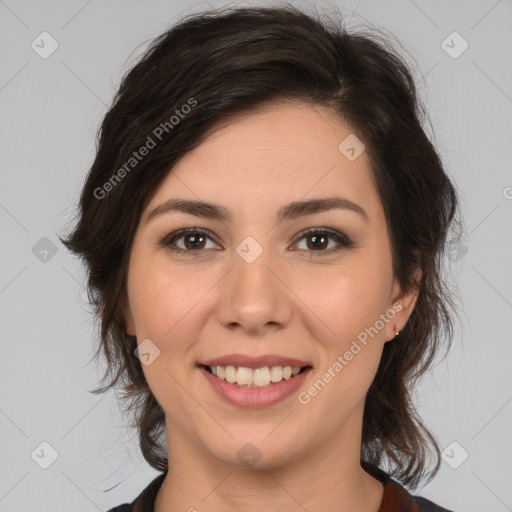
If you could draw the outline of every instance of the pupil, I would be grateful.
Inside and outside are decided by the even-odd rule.
[[[203,239],[204,238],[200,235],[189,235],[187,239],[187,243],[190,242],[191,239],[199,239],[201,242]],[[192,243],[191,246],[197,248],[198,245],[196,243]]]
[[[319,240],[320,242],[320,244],[313,242],[312,247],[317,248],[325,242],[325,237],[323,236],[314,235],[309,238],[312,240]]]

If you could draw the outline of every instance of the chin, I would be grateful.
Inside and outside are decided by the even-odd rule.
[[[240,469],[269,470],[280,468],[284,466],[290,465],[298,458],[297,442],[288,436],[288,442],[283,443],[281,439],[276,436],[275,440],[270,441],[268,435],[272,430],[264,429],[266,430],[249,436],[245,431],[245,435],[236,436],[227,443],[222,443],[224,444],[222,452],[218,452],[218,443],[211,453],[215,457],[226,464],[233,466]]]

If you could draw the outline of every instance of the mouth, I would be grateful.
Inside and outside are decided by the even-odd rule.
[[[270,366],[263,366],[255,369],[242,366],[226,365],[228,366],[199,364],[198,366],[202,368],[221,381],[241,387],[250,388],[269,388],[283,381],[293,380],[299,375],[311,369],[312,365],[298,366],[282,366],[278,365]]]

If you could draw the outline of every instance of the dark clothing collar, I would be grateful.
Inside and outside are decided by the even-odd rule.
[[[443,508],[424,498],[417,496],[412,496],[407,489],[393,479],[388,474],[378,467],[372,464],[362,461],[361,465],[366,472],[383,483],[384,487],[384,492],[381,504],[377,512],[454,512]],[[108,512],[154,512],[154,505],[157,494],[168,472],[164,472],[156,477],[138,496],[131,504],[124,504],[109,510]]]

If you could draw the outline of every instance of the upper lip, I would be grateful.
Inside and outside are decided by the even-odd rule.
[[[298,367],[311,366],[308,362],[301,360],[284,356],[269,354],[254,357],[242,354],[229,354],[202,362],[200,364],[208,366],[228,366],[245,367],[253,369],[276,366],[285,366]]]

